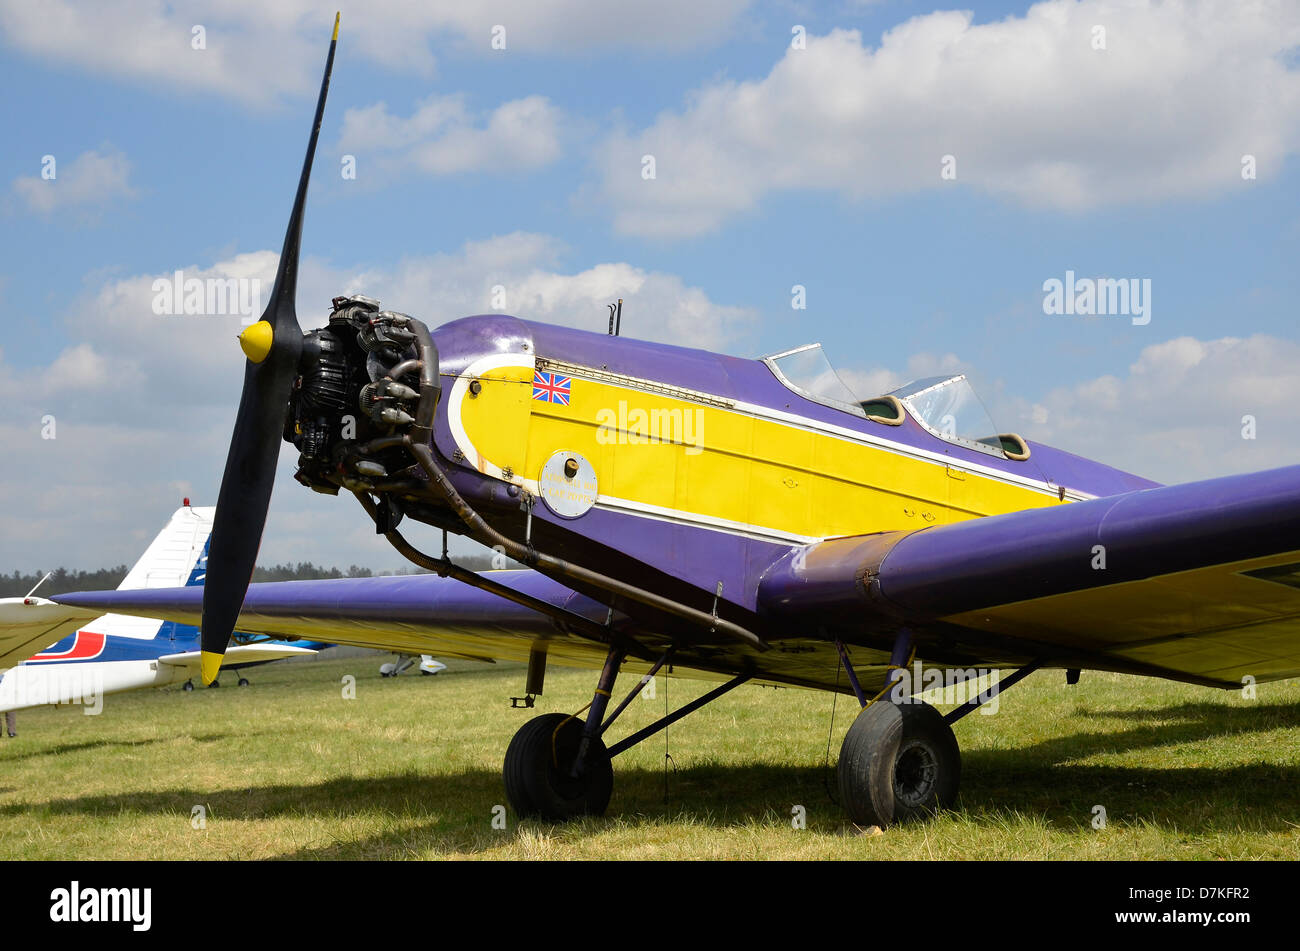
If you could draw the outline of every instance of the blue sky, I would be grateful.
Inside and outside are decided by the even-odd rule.
[[[343,13],[340,44],[304,230],[303,324],[322,319],[331,294],[360,289],[431,322],[490,308],[486,288],[502,282],[518,315],[603,329],[605,299],[627,297],[624,332],[754,356],[819,339],[859,392],[949,367],[971,372],[1000,426],[1170,482],[1296,462],[1300,273],[1300,9],[1293,3],[1130,3],[1054,0],[1043,4],[717,3],[705,15],[676,0],[649,10],[577,0],[458,5],[394,2]],[[6,304],[0,354],[8,456],[0,462],[0,570],[129,561],[184,494],[214,500],[241,377],[236,318],[160,317],[148,311],[149,281],[175,271],[270,274],[288,213],[334,9],[308,3],[51,3],[36,17],[29,4],[0,0],[0,76],[6,144],[0,152],[0,290]],[[347,502],[315,498],[292,483],[286,455],[262,558],[396,566]],[[1043,283],[1067,272],[1151,281],[1151,321],[1043,314]],[[40,180],[43,155],[56,156],[59,177]],[[1241,439],[1243,415],[1258,417],[1257,439]],[[794,284],[807,287],[807,310],[791,310]],[[340,176],[341,155],[356,156],[356,180]],[[955,155],[956,180],[940,179],[943,155]],[[656,155],[656,179],[639,175],[645,152]],[[192,25],[204,25],[206,49],[191,49]],[[57,439],[40,439],[45,416],[58,420]],[[491,28],[505,26],[506,49],[491,49]],[[806,48],[792,49],[793,27],[805,27]],[[1256,178],[1241,177],[1245,155],[1256,161]]]

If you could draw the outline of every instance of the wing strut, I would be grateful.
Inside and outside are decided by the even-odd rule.
[[[944,717],[944,721],[950,725],[994,698],[1040,668],[1042,662],[1037,660],[1016,670],[1008,676],[1001,678],[998,682],[948,713]]]

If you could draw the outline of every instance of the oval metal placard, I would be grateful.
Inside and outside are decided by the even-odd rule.
[[[558,451],[550,456],[544,465],[538,481],[539,494],[549,509],[558,516],[565,518],[578,518],[590,510],[596,501],[598,493],[597,478],[592,464],[578,452]]]

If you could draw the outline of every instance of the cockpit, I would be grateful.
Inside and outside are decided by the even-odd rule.
[[[902,425],[905,412],[930,433],[947,441],[998,457],[1020,460],[1028,459],[1030,449],[1020,436],[998,432],[985,408],[964,374],[934,376],[915,380],[875,398],[860,399],[841,379],[828,360],[820,344],[814,343],[763,358],[764,362],[785,386],[807,398],[842,411],[886,425]]]

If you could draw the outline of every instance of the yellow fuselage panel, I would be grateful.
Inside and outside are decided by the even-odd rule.
[[[477,395],[464,394],[460,408],[461,421],[478,457],[470,456],[466,446],[461,446],[474,466],[484,472],[488,461],[501,469],[509,468],[523,476],[530,427],[532,368],[523,366],[506,366],[487,371],[479,379],[481,389]]]
[[[582,453],[595,468],[601,501],[800,538],[821,538],[877,531],[914,529],[972,517],[1058,504],[1054,494],[891,449],[816,430],[815,420],[801,425],[609,382],[572,377],[568,405],[532,398],[533,367],[497,367],[480,375],[480,394],[460,400],[460,421],[473,450],[461,447],[481,471],[509,468],[520,480],[535,481],[548,457],[560,450]]]

